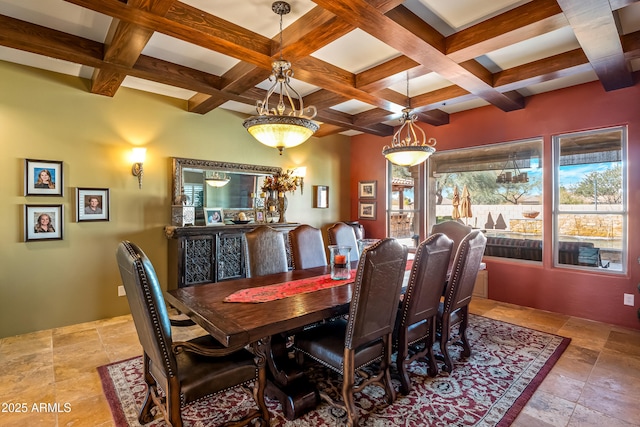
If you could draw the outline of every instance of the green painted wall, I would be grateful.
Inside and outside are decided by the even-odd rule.
[[[89,81],[0,61],[0,168],[2,175],[0,182],[0,290],[0,337],[4,337],[129,313],[126,297],[117,297],[117,286],[121,284],[114,256],[117,244],[124,239],[134,241],[144,249],[155,266],[161,282],[166,289],[167,265],[167,242],[162,229],[170,222],[171,156],[287,167],[307,165],[304,194],[289,196],[288,220],[325,228],[329,223],[350,218],[349,171],[349,138],[341,135],[316,138],[279,156],[277,150],[263,146],[251,138],[242,125],[242,116],[220,109],[204,115],[186,112],[186,101],[121,88],[113,98],[90,94]],[[62,197],[24,196],[24,158],[63,161],[64,193]],[[63,240],[24,242],[24,204],[62,204],[64,212]],[[75,222],[75,191],[77,187],[110,188],[111,222]],[[131,148],[138,145],[147,147],[143,188],[139,191],[136,178],[131,175]],[[330,209],[312,209],[312,185],[330,186]]]

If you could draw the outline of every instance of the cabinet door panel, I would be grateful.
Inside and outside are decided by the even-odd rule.
[[[243,243],[243,233],[238,233],[230,234],[222,233],[218,236],[217,245],[217,281],[241,278],[245,277],[245,273]]]
[[[200,283],[213,282],[215,277],[215,260],[214,241],[213,236],[202,236],[198,237],[188,238],[184,240],[184,286],[189,286]]]

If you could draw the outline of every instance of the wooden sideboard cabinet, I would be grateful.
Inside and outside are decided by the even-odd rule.
[[[168,263],[169,281],[168,288],[172,289],[210,282],[216,282],[245,277],[246,271],[245,253],[243,247],[243,234],[256,228],[259,224],[247,224],[245,225],[204,226],[165,226],[165,233],[169,241],[169,256]],[[301,224],[295,223],[271,223],[267,225],[284,233],[287,256],[291,267],[291,259],[288,241],[288,232]]]

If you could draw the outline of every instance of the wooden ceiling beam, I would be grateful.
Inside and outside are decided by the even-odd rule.
[[[556,0],[535,0],[521,6],[446,37],[446,55],[454,61],[460,63],[513,44],[541,35],[568,25]]]
[[[329,0],[314,0],[317,4],[348,21],[353,25],[372,35],[417,62],[432,69],[446,79],[493,104],[504,111],[510,111],[523,108],[524,104],[523,99],[515,100],[497,91],[481,79],[466,70],[456,62],[446,57],[439,45],[434,46],[425,40],[423,32],[417,34],[408,28],[413,28],[413,26],[407,26],[406,21],[414,18],[416,25],[425,24],[419,18],[404,16],[402,25],[388,17],[369,5],[365,0],[346,0],[340,3]]]
[[[135,63],[154,32],[150,30],[128,22],[113,19],[105,41],[104,58],[105,62],[113,63],[127,67],[132,67]],[[95,67],[92,78],[91,92],[112,97],[122,84],[126,74]],[[164,15],[175,0],[129,0],[127,4],[132,7],[148,11],[160,15]]]
[[[592,66],[605,90],[609,91],[632,86],[634,82],[632,74],[627,64],[618,31],[609,0],[557,0],[574,32],[581,47]]]

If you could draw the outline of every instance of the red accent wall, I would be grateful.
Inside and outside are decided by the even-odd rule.
[[[632,87],[606,93],[598,81],[561,90],[528,97],[524,109],[505,113],[492,105],[451,115],[449,124],[437,127],[421,123],[428,137],[435,137],[438,142],[436,147],[438,151],[540,137],[544,138],[544,241],[552,241],[551,209],[552,205],[551,176],[552,136],[563,133],[620,125],[628,125],[629,243],[627,275],[596,274],[570,269],[553,268],[551,246],[545,244],[542,265],[490,258],[485,259],[489,273],[489,298],[496,300],[639,329],[638,310],[640,306],[638,287],[640,280],[640,239],[634,237],[640,234],[640,86],[636,72],[636,84]],[[383,146],[390,143],[391,137],[384,138],[368,135],[352,136],[351,149],[351,170],[352,218],[358,217],[358,181],[377,180],[377,221],[362,221],[368,237],[376,238],[385,237],[386,164],[381,152]],[[623,306],[623,293],[635,294],[635,307]]]

